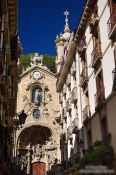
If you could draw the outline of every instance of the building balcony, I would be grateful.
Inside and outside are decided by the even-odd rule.
[[[66,80],[66,85],[69,87],[71,84],[71,75],[69,73]]]
[[[116,35],[116,12],[113,12],[110,17],[107,23],[108,29],[108,35],[109,39],[112,39],[114,37],[115,39]]]
[[[97,14],[93,13],[91,16],[90,22],[89,23],[90,27],[90,31],[93,35],[95,33],[97,25],[98,25],[99,21],[99,16],[98,18]]]
[[[78,118],[75,118],[72,122],[72,133],[75,134],[78,132]]]
[[[112,71],[113,79],[113,90],[116,91],[116,68]]]
[[[98,111],[106,104],[105,99],[105,92],[103,88],[102,89],[98,89],[100,90],[94,95],[95,103],[95,111]]]
[[[99,40],[98,43],[97,41],[94,47],[94,49],[91,54],[91,67],[94,68],[98,65],[101,60],[102,56],[101,48],[101,44]]]
[[[73,77],[76,73],[76,62],[74,60],[71,68],[71,74]]]
[[[72,139],[72,128],[73,130],[72,126],[69,126],[67,130],[67,138],[68,140]]]
[[[72,97],[72,103],[76,103],[77,101],[77,87],[74,87],[71,93]]]
[[[79,42],[78,47],[78,52],[82,57],[83,55],[84,54],[85,54],[87,46],[86,48],[86,40],[85,36],[82,36],[82,37]]]
[[[87,105],[82,112],[83,123],[88,122],[86,121],[90,120],[90,116],[91,118],[90,113],[90,107],[91,106]]]
[[[66,103],[66,111],[69,112],[71,111],[72,99],[70,98],[69,97]]]
[[[65,97],[66,93],[66,83],[63,87],[63,94]]]
[[[84,67],[81,74],[80,75],[80,87],[83,87],[86,83],[87,85],[88,78],[87,71],[87,67]]]

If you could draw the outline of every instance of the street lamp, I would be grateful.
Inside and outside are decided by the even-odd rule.
[[[24,111],[23,109],[22,112],[18,114],[19,120],[19,124],[22,125],[25,123],[27,116],[27,115]]]

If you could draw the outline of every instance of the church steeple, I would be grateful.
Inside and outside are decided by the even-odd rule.
[[[70,32],[69,23],[68,24],[69,20],[68,21],[69,12],[67,10],[64,12],[65,18],[65,22],[64,33],[69,32]]]
[[[60,71],[60,68],[64,59],[64,53],[69,40],[71,34],[69,26],[69,22],[68,24],[69,20],[68,19],[69,13],[67,10],[64,12],[65,18],[65,22],[64,31],[63,35],[61,32],[59,36],[58,34],[56,37],[55,43],[56,43],[57,56],[56,63],[57,69],[57,73],[61,72]]]

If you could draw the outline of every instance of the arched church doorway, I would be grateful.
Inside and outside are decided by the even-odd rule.
[[[50,160],[49,160],[51,149],[49,152],[49,148],[51,147],[51,143],[55,142],[54,141],[53,133],[52,132],[50,128],[40,125],[34,125],[24,129],[19,136],[17,146],[17,156],[21,157],[20,158],[20,168],[22,172],[22,174],[21,175],[25,174],[26,175],[45,175],[48,169]],[[53,151],[55,151],[56,150],[51,150]]]

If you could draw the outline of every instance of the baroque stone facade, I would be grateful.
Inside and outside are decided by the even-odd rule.
[[[15,132],[14,141],[14,156],[20,156],[21,166],[24,171],[29,175],[31,170],[29,163],[33,164],[39,162],[45,163],[46,167],[46,171],[49,171],[54,164],[56,160],[60,162],[60,156],[61,158],[60,151],[60,126],[57,121],[59,114],[59,101],[58,94],[56,91],[56,78],[54,74],[49,71],[46,67],[42,65],[42,56],[36,53],[31,60],[31,67],[29,67],[20,75],[19,80],[18,86],[17,103],[17,114],[16,118],[20,117],[19,118],[19,125]],[[24,115],[26,116],[25,121],[21,122]]]

